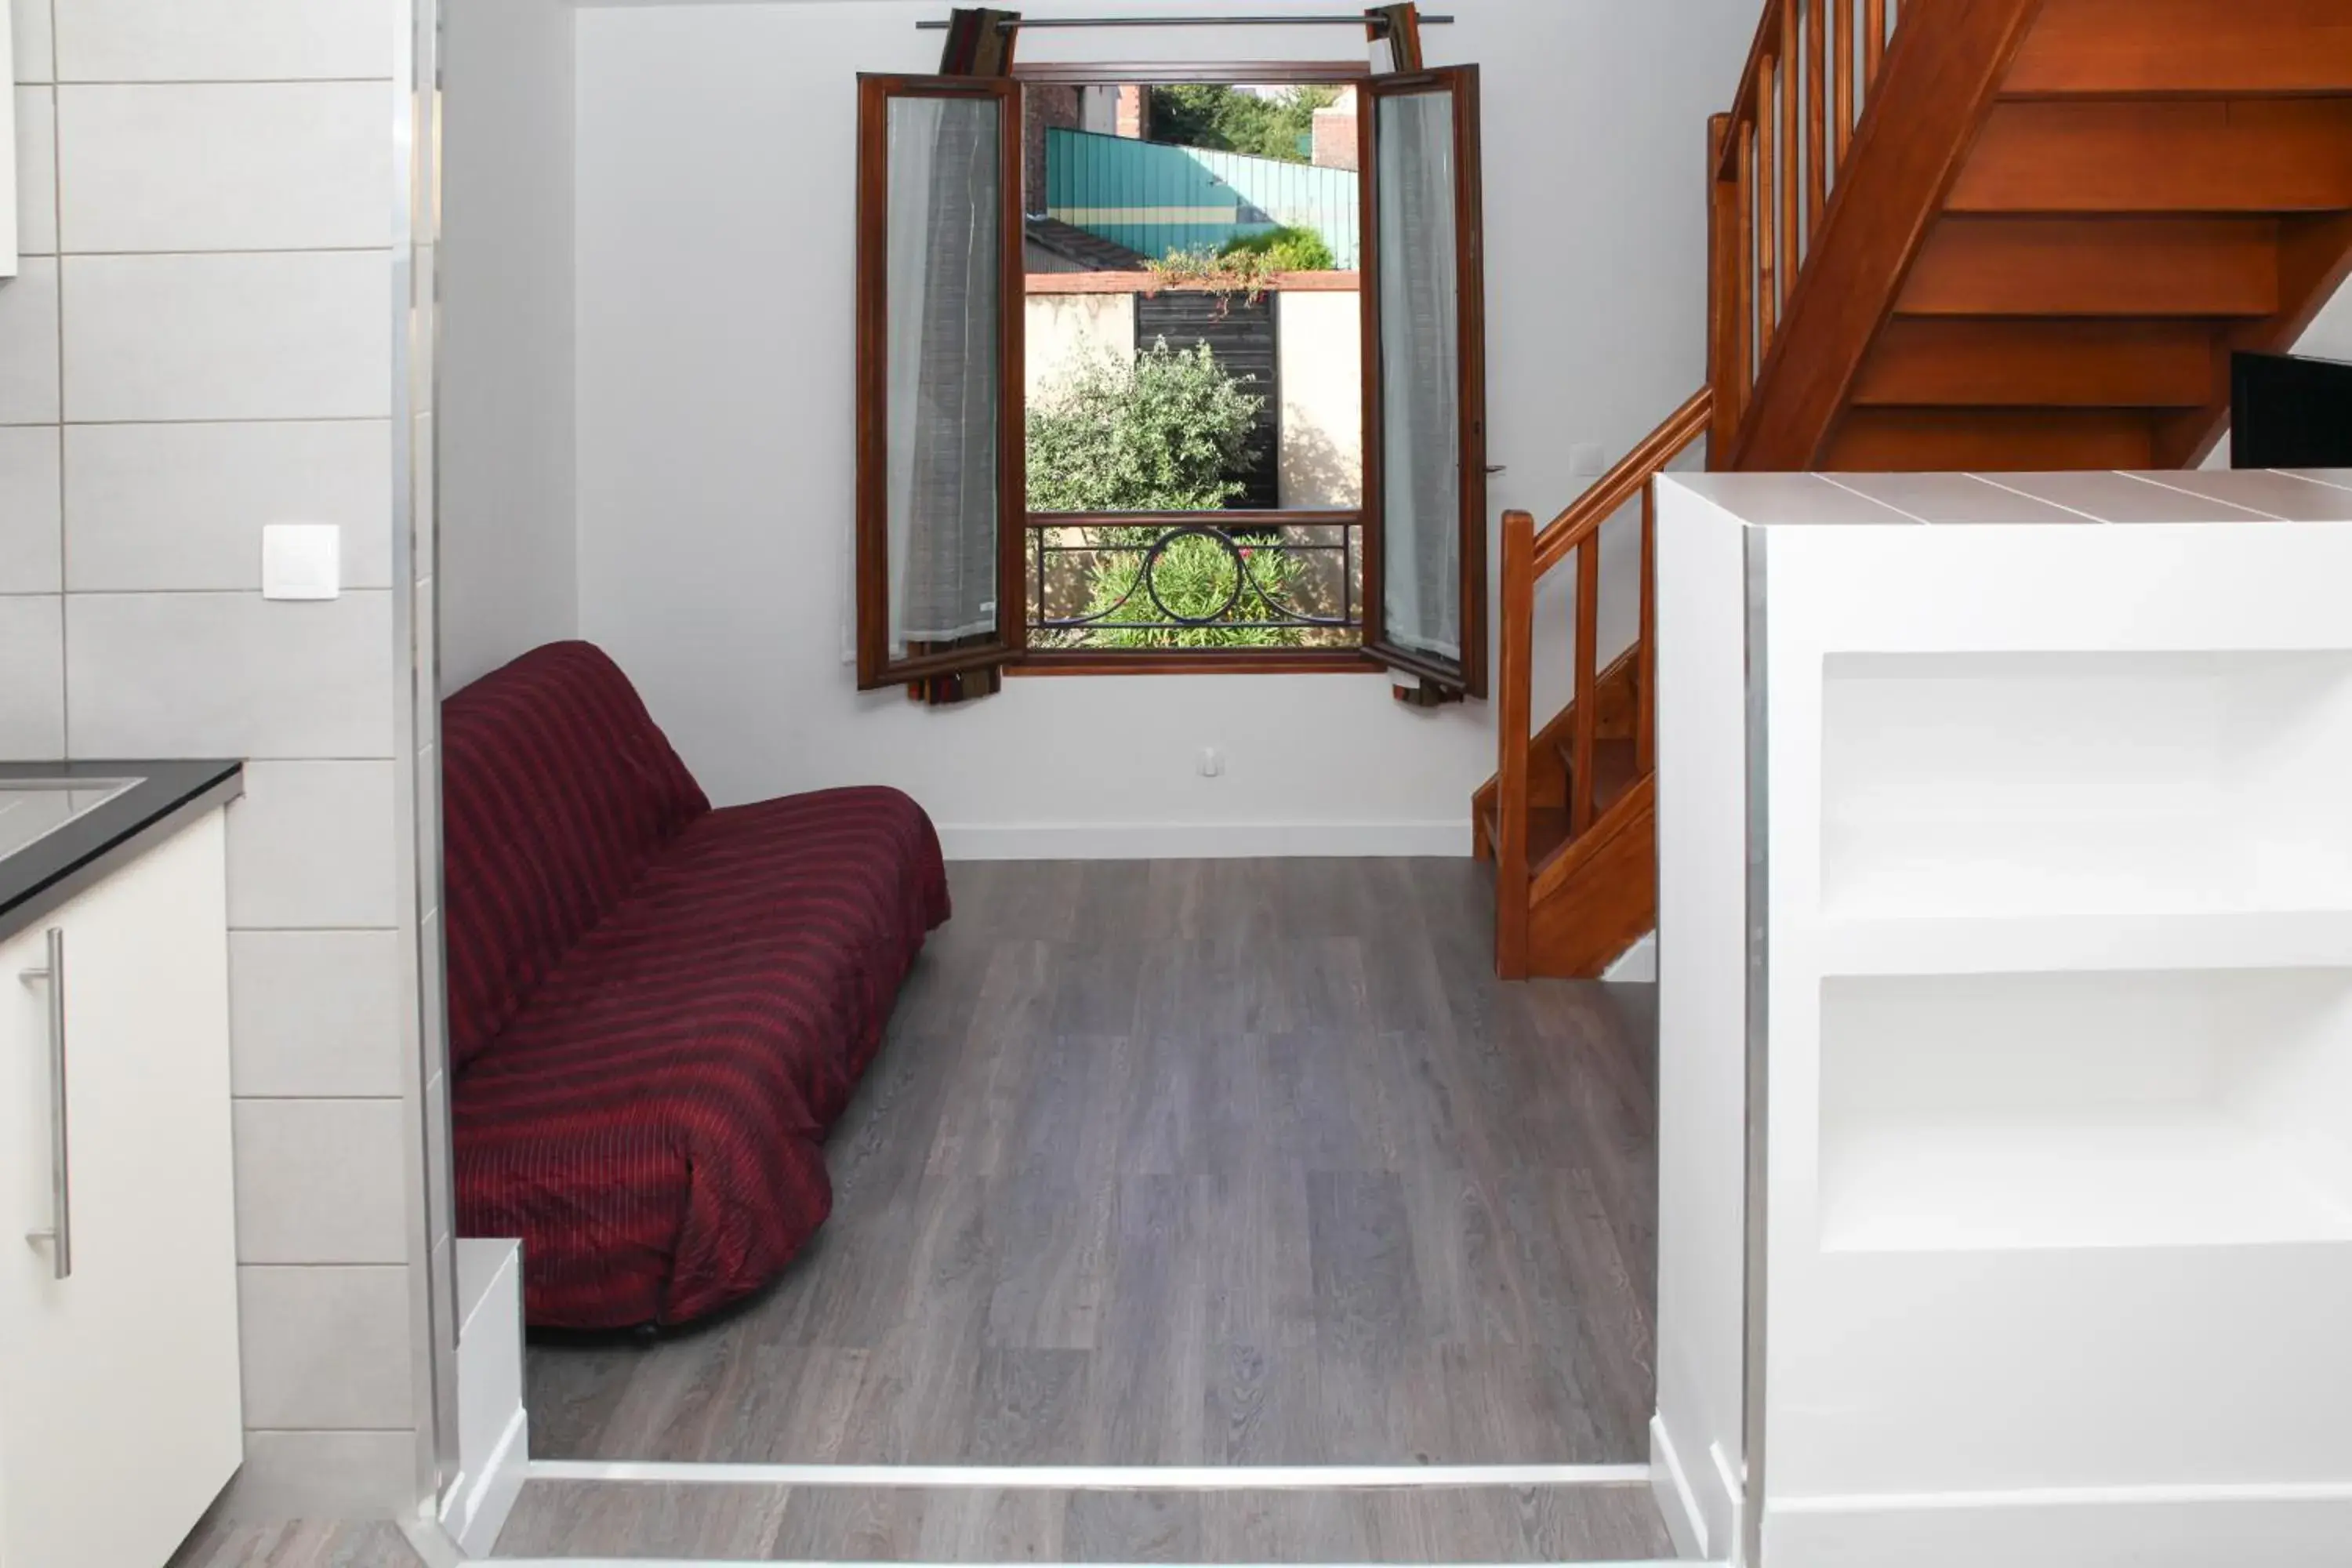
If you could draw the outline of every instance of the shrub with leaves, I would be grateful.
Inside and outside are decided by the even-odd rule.
[[[1129,359],[1108,349],[1080,356],[1059,379],[1029,400],[1026,419],[1028,506],[1034,511],[1195,510],[1217,509],[1244,491],[1249,435],[1265,399],[1244,390],[1248,383],[1225,374],[1204,343],[1180,352],[1162,338]]]
[[[1108,648],[1187,648],[1297,647],[1306,642],[1306,627],[1235,625],[1279,619],[1291,595],[1292,563],[1278,546],[1254,543],[1245,536],[1234,542],[1234,549],[1203,533],[1184,533],[1171,540],[1153,560],[1148,552],[1154,530],[1094,530],[1097,549],[1087,615],[1104,617],[1084,635],[1087,646]],[[1103,534],[1127,535],[1119,549],[1104,548]],[[1167,620],[1206,618],[1203,624],[1168,628]],[[1146,560],[1150,560],[1149,583],[1143,580]]]
[[[1298,226],[1283,226],[1255,234],[1239,237],[1226,243],[1219,256],[1229,258],[1245,255],[1262,256],[1270,268],[1276,272],[1328,270],[1336,268],[1336,258],[1328,242],[1317,230]]]

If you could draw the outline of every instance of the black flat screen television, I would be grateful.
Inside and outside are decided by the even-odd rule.
[[[2231,466],[2235,468],[2352,468],[2352,363],[2285,355],[2241,353],[2232,355]]]

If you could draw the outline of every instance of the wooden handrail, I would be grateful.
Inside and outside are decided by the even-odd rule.
[[[1707,430],[1713,405],[1712,389],[1701,388],[1623,458],[1543,528],[1534,540],[1534,575],[1539,579],[1644,488],[1654,476]]]

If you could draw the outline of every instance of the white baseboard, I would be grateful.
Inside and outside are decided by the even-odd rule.
[[[518,1407],[478,1475],[467,1478],[462,1495],[454,1499],[443,1521],[468,1557],[488,1557],[529,1475],[527,1412]]]
[[[489,1552],[526,1479],[529,1467],[528,1422],[522,1396],[522,1323],[520,1242],[462,1237],[457,1244],[460,1325],[457,1355],[459,1470],[446,1488],[440,1505],[440,1521],[469,1556]]]
[[[1654,931],[1644,934],[1606,968],[1601,977],[1605,982],[1654,984],[1657,979],[1657,935]]]
[[[1640,1464],[1194,1466],[999,1465],[638,1461],[541,1459],[528,1465],[529,1479],[556,1483],[646,1484],[664,1486],[746,1486],[776,1489],[835,1487],[1075,1491],[1216,1491],[1507,1489],[1640,1486],[1649,1474]]]
[[[1663,1417],[1654,1414],[1650,1424],[1652,1489],[1678,1553],[1685,1559],[1706,1559],[1711,1542],[1705,1518]]]
[[[2352,1485],[2149,1487],[1957,1494],[1808,1498],[1775,1502],[1766,1510],[1764,1559],[1776,1568],[2212,1568],[2219,1563],[2263,1568],[2339,1568],[2352,1561]]]
[[[938,828],[946,858],[950,860],[1247,858],[1466,858],[1471,852],[1471,826],[1465,821],[1250,823],[1112,823],[940,824]]]

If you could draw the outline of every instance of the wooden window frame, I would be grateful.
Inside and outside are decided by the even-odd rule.
[[[1360,268],[1368,280],[1361,293],[1364,421],[1362,505],[1368,517],[1364,533],[1364,649],[1369,658],[1447,694],[1486,698],[1488,689],[1486,478],[1482,184],[1479,143],[1478,68],[1475,64],[1370,76],[1359,84],[1364,99],[1359,116]],[[1386,640],[1385,531],[1379,267],[1379,192],[1374,164],[1378,100],[1435,90],[1451,92],[1455,154],[1454,227],[1457,254],[1457,400],[1462,470],[1458,500],[1462,662],[1459,669]]]
[[[861,72],[856,256],[857,482],[855,586],[858,687],[867,690],[996,668],[1014,675],[1261,673],[1367,673],[1385,670],[1419,682],[1424,694],[1486,696],[1487,675],[1483,238],[1478,183],[1477,73],[1475,66],[1380,74],[1355,61],[1157,62],[1094,61],[1016,65],[1007,77],[957,78]],[[1088,515],[1028,512],[1025,479],[1025,268],[1017,264],[1025,235],[1024,94],[1030,85],[1091,85],[1109,82],[1349,85],[1360,91],[1359,150],[1362,485],[1358,506],[1313,513],[1316,524],[1357,528],[1361,572],[1360,643],[1352,647],[1114,650],[1029,648],[1028,542],[1040,520]],[[894,97],[991,98],[1006,104],[1000,155],[1002,232],[1009,262],[999,265],[998,625],[987,643],[894,660],[888,657],[887,449],[887,101]],[[1374,121],[1380,96],[1444,87],[1456,96],[1456,244],[1465,261],[1459,276],[1463,651],[1460,669],[1386,641],[1383,562]],[[1297,510],[1219,511],[1219,521],[1246,528],[1255,519],[1298,521]]]
[[[857,685],[862,689],[875,689],[1014,663],[1026,649],[1024,421],[1005,415],[1024,406],[1025,276],[1017,263],[1024,227],[1022,207],[1023,107],[1021,84],[1004,77],[941,77],[898,73],[859,73],[856,327],[859,347],[856,380],[857,462],[855,582]],[[888,646],[889,610],[887,455],[889,401],[887,339],[887,132],[889,101],[911,98],[994,100],[1003,106],[999,152],[1001,249],[998,271],[997,623],[992,642],[893,660]]]

